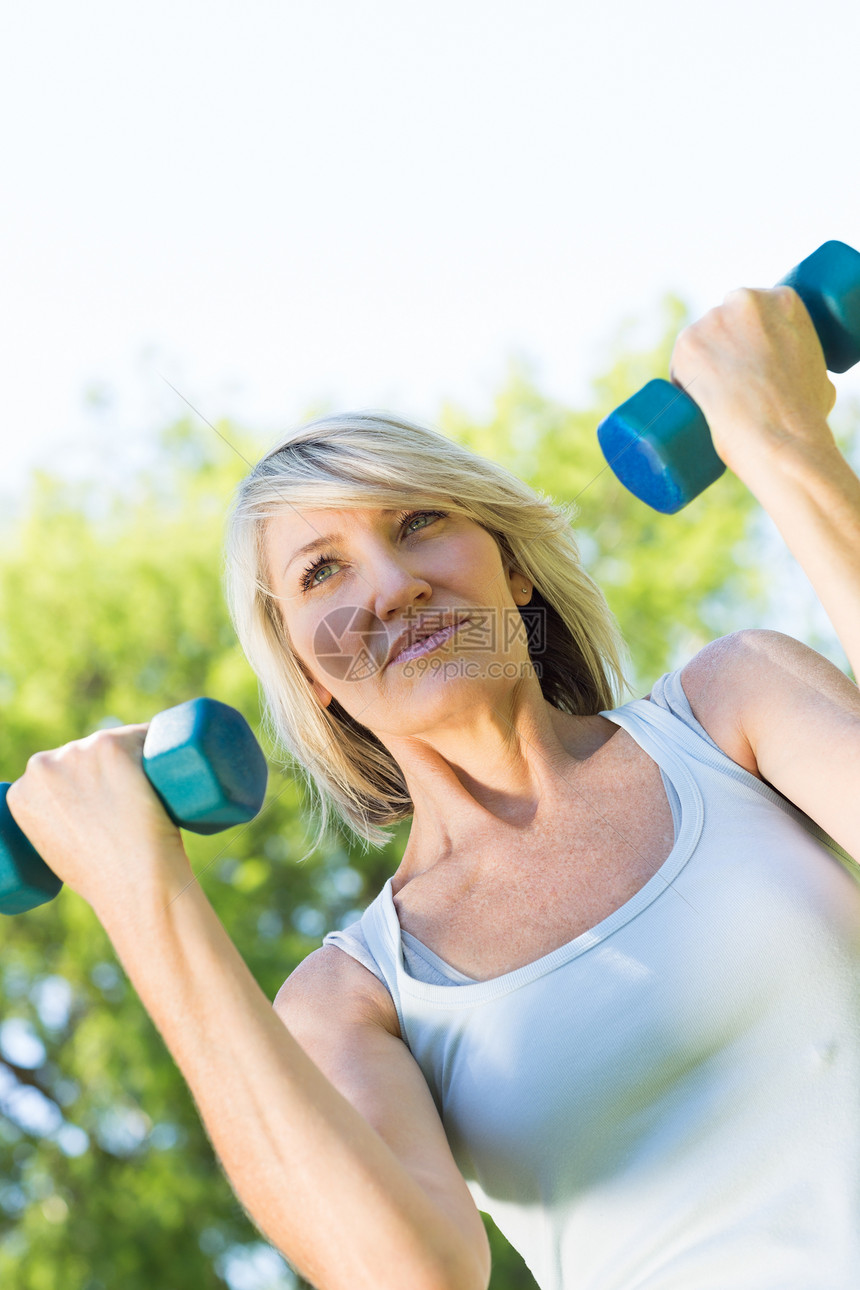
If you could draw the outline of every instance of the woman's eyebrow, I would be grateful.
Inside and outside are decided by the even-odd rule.
[[[327,536],[319,536],[296,550],[287,562],[282,572],[284,575],[296,560],[304,555],[309,554],[328,545],[334,545],[340,543],[344,540],[344,535],[340,533],[333,533]],[[397,508],[383,510],[380,514],[387,516],[399,513]]]
[[[284,567],[283,573],[285,574],[291,565],[300,557],[322,548],[328,545],[333,545],[339,543],[343,540],[343,535],[338,533],[327,536],[322,536],[317,538],[306,544],[294,552]]]

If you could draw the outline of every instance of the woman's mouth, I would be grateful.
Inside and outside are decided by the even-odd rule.
[[[401,651],[391,660],[392,664],[403,663],[427,653],[445,642],[464,622],[460,622],[443,628],[429,636],[415,642]]]

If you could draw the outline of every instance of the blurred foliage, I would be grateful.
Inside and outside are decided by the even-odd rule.
[[[272,1290],[301,1284],[244,1213],[219,1169],[186,1085],[88,905],[66,890],[59,898],[23,916],[5,919],[0,1004],[0,1282],[8,1290],[208,1290]],[[236,706],[260,729],[258,685],[233,636],[220,584],[223,523],[232,488],[267,447],[236,425],[207,426],[186,417],[161,433],[159,464],[116,497],[36,471],[24,516],[4,542],[0,568],[0,763],[8,781],[21,774],[31,753],[79,738],[107,724],[144,722],[164,708],[205,693]],[[515,361],[487,424],[476,424],[450,404],[441,411],[439,428],[560,500],[577,500],[577,533],[586,566],[604,590],[630,648],[635,695],[716,636],[756,622],[766,602],[767,573],[757,556],[757,502],[730,473],[675,517],[660,516],[627,494],[606,466],[594,434],[599,419],[654,375],[665,375],[674,338],[687,321],[681,301],[665,300],[665,338],[650,352],[615,352],[587,410],[568,410],[541,395],[525,365]],[[328,931],[356,920],[399,863],[409,826],[401,826],[389,847],[366,856],[337,841],[299,865],[311,832],[295,781],[272,772],[265,808],[250,825],[223,835],[184,835],[190,860],[219,916],[268,998]],[[493,1290],[534,1286],[522,1262],[487,1217],[494,1258]]]

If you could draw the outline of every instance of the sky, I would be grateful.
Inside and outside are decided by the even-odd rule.
[[[110,0],[35,1],[6,9],[0,28],[1,172],[0,301],[4,410],[0,467],[0,510],[9,515],[25,498],[28,474],[37,465],[68,476],[128,479],[145,464],[159,429],[194,409],[211,422],[227,415],[270,442],[321,408],[385,407],[433,424],[446,400],[486,418],[513,357],[528,363],[542,392],[571,406],[585,402],[623,324],[632,321],[631,343],[654,343],[663,328],[659,301],[672,289],[700,316],[737,286],[770,286],[829,237],[860,247],[860,174],[855,133],[860,9],[853,0],[724,0],[719,3],[547,0],[249,0],[241,5],[199,0],[116,4]],[[860,390],[860,369],[835,378],[842,399]]]

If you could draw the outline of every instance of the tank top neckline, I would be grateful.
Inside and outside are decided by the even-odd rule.
[[[367,909],[362,922],[371,949],[378,938],[384,946],[387,959],[394,961],[398,991],[426,1003],[456,1007],[470,1006],[509,993],[541,977],[594,948],[659,899],[684,899],[671,885],[695,851],[704,824],[704,807],[700,789],[671,742],[677,726],[690,735],[682,721],[645,699],[632,701],[615,710],[599,713],[624,728],[659,767],[665,784],[667,780],[677,795],[680,818],[673,847],[661,866],[630,899],[600,922],[562,946],[524,966],[488,980],[462,984],[440,985],[420,981],[407,973],[403,951],[402,934],[392,893],[392,877],[387,880],[379,895]],[[448,969],[451,967],[409,933],[411,941]]]

